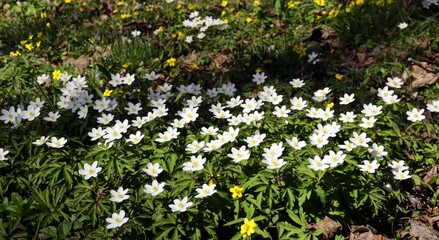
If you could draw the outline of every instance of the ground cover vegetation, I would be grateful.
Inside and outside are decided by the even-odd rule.
[[[263,0],[143,1],[48,0],[44,1],[1,1],[0,6],[0,197],[0,239],[347,239],[433,239],[438,236],[438,195],[439,69],[438,2],[434,0],[412,1],[371,0],[339,1],[322,0],[298,1]]]

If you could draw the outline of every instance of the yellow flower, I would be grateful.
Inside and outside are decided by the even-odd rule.
[[[244,239],[248,237],[255,232],[254,229],[257,225],[253,219],[251,220],[250,220],[247,218],[244,219],[244,223],[241,227],[241,234]]]
[[[293,50],[298,54],[299,54],[300,57],[302,57],[306,55],[306,48],[300,45],[295,45],[297,46],[294,46]]]
[[[247,17],[246,20],[247,23],[249,23],[253,20],[252,19],[251,17]]]
[[[60,70],[54,70],[52,73],[52,78],[55,80],[59,80],[62,74]]]
[[[218,178],[216,178],[220,176],[220,174],[216,174],[216,175],[215,177],[212,173],[210,176],[210,180],[208,181],[208,185],[210,186],[214,184],[217,185],[218,185],[219,181],[218,183]]]
[[[20,43],[21,45],[25,45],[27,42],[27,40],[21,40]]]
[[[225,15],[226,13],[227,12],[223,10],[221,13],[221,17]]]
[[[191,64],[191,66],[193,69],[197,69],[198,67],[199,66],[195,63]]]
[[[330,104],[329,102],[326,106],[326,108],[330,108],[329,109],[333,108],[334,104],[332,101]]]
[[[177,4],[176,7],[176,9],[180,9],[181,8],[181,4]]]
[[[64,0],[65,3],[71,3],[73,1],[71,0]]]
[[[232,197],[235,199],[241,198],[243,193],[244,189],[238,186],[234,186],[234,187],[229,189],[229,190],[232,194]]]
[[[31,43],[27,44],[25,46],[26,50],[27,48],[30,52],[34,47],[32,43]]]
[[[294,1],[289,1],[287,5],[289,9],[290,9],[300,4],[300,1],[296,1],[292,2]]]
[[[160,26],[158,30],[160,31],[164,31],[165,29],[165,27],[164,26]]]
[[[335,76],[336,79],[341,80],[344,76],[342,74],[338,74],[338,72]]]
[[[38,39],[39,38],[42,36],[42,32],[38,32],[37,35]]]
[[[110,96],[113,91],[113,90],[106,89],[104,93],[103,94],[104,97],[106,97]]]
[[[123,19],[131,17],[131,16],[132,15],[128,14],[123,13],[122,15],[121,13],[121,19]]]
[[[339,10],[331,10],[329,13],[329,17],[331,18],[335,17],[339,14]]]
[[[228,19],[224,19],[223,22],[226,24],[228,24],[229,20]]]
[[[225,7],[228,5],[228,1],[224,0],[223,0],[221,4],[224,8]]]
[[[42,12],[40,15],[40,16],[42,19],[47,18],[47,16],[46,12]]]
[[[122,67],[126,69],[127,68],[131,65],[133,64],[131,62],[127,62],[123,64]]]
[[[183,37],[184,39],[185,34],[184,33],[179,31],[178,33],[177,31],[178,38],[182,39]]]
[[[315,3],[320,6],[325,6],[325,0],[314,0]]]
[[[18,50],[14,52],[11,51],[10,53],[10,56],[16,57],[21,55],[21,54]]]
[[[262,72],[262,70],[259,66],[255,71],[258,73]]]
[[[41,41],[37,41],[39,42],[36,42],[36,47],[39,48],[41,44]]]
[[[46,25],[47,28],[50,28],[51,26],[50,22],[47,22]]]
[[[118,7],[119,6],[123,5],[123,1],[118,1],[120,2],[117,2]]]
[[[166,60],[166,62],[168,65],[169,66],[175,66],[176,62],[176,59],[172,57],[173,58],[168,58],[170,59]]]
[[[254,0],[254,5],[258,6],[259,4],[260,6],[260,0]]]

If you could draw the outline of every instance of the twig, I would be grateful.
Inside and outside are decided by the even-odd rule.
[[[412,62],[420,66],[428,69],[432,71],[439,71],[439,67],[437,67],[431,66],[424,62],[420,62],[411,58],[408,58],[408,61],[411,62]]]

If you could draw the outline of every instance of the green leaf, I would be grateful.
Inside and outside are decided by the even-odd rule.
[[[282,11],[282,0],[276,0],[275,3],[275,10],[278,15],[280,15]]]
[[[223,225],[223,226],[227,226],[234,225],[238,223],[242,223],[244,222],[244,218],[239,218],[235,220],[234,220]]]
[[[47,226],[49,227],[46,227],[40,230],[44,234],[45,238],[51,238],[49,237],[56,238],[57,238],[57,231],[56,227],[52,226]]]
[[[63,222],[59,224],[57,228],[58,236],[60,239],[64,239],[68,236],[72,226],[71,223]]]

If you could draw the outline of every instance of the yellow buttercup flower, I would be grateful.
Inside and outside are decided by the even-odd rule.
[[[250,220],[247,218],[244,219],[244,223],[241,227],[241,234],[244,239],[248,237],[255,232],[254,229],[257,225],[253,219],[251,220]]]
[[[306,47],[304,47],[300,45],[295,45],[293,49],[297,54],[299,54],[300,57],[302,57],[306,55],[306,49],[307,51]]]
[[[251,17],[247,17],[246,20],[247,23],[249,23],[253,20],[252,19]]]
[[[55,80],[59,80],[62,74],[60,70],[54,70],[52,73],[52,78]]]
[[[122,67],[126,69],[127,68],[131,65],[133,64],[131,62],[127,62],[123,64]]]
[[[41,44],[41,41],[37,41],[39,42],[36,42],[36,47],[39,48]]]
[[[262,70],[259,66],[255,71],[258,73],[262,72]]]
[[[225,7],[228,5],[228,1],[224,0],[223,0],[221,4],[224,8]]]
[[[31,43],[27,44],[25,46],[26,50],[27,48],[30,52],[34,47],[32,43]]]
[[[40,16],[42,19],[47,18],[47,16],[46,12],[42,12],[40,15]]]
[[[344,76],[345,75],[339,74],[337,73],[335,76],[336,79],[341,80]]]
[[[314,0],[315,3],[320,6],[325,6],[325,0]]]
[[[131,17],[131,16],[132,15],[128,14],[123,13],[122,15],[121,13],[121,19],[125,19]]]
[[[10,53],[10,56],[16,57],[21,55],[21,54],[18,50],[14,52],[11,51]]]
[[[326,108],[332,109],[334,105],[334,104],[332,101],[330,104],[329,102],[326,106]]]
[[[169,65],[167,66],[171,66],[171,67],[176,65],[176,59],[172,57],[173,58],[168,58],[170,59],[166,60],[166,63]]]
[[[73,1],[71,0],[66,0],[63,2],[67,3],[71,3]]]
[[[254,5],[258,6],[259,4],[260,6],[260,0],[254,0]]]
[[[106,97],[110,96],[113,91],[113,90],[106,89],[104,93],[103,94],[104,97]]]
[[[301,3],[299,2],[301,1],[296,1],[292,2],[294,1],[289,1],[287,5],[287,6],[289,9],[293,8]]]
[[[232,194],[232,198],[237,199],[242,197],[244,189],[238,186],[235,186],[229,189],[229,190]]]

